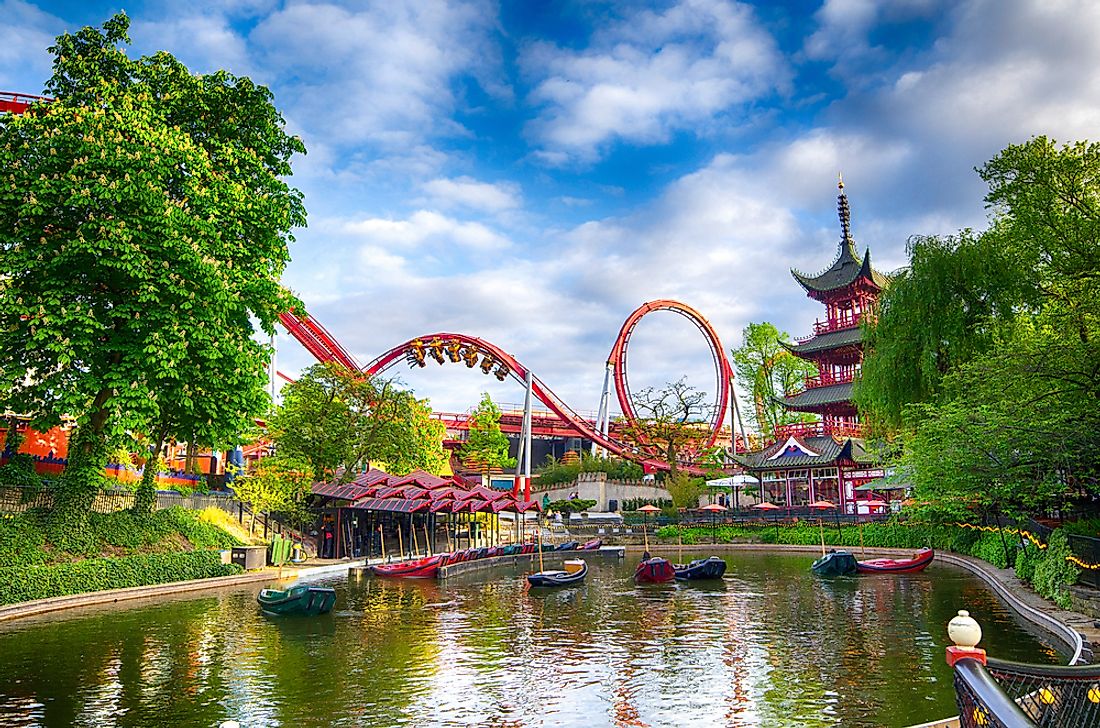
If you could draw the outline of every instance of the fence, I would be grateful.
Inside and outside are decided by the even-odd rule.
[[[1077,565],[1081,568],[1077,582],[1100,590],[1100,562],[1100,539],[1073,534],[1068,534],[1068,545],[1077,559]]]

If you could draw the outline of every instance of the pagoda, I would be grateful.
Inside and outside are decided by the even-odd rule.
[[[819,374],[806,378],[802,391],[789,392],[778,400],[790,410],[818,414],[820,421],[777,426],[773,441],[761,450],[737,456],[736,460],[761,482],[761,499],[789,508],[808,508],[811,503],[828,501],[847,514],[864,514],[884,511],[888,503],[865,496],[862,487],[885,474],[861,437],[857,410],[852,399],[853,379],[861,367],[863,351],[860,323],[862,316],[871,311],[888,279],[872,267],[869,249],[860,258],[851,235],[850,210],[841,180],[838,201],[841,236],[835,261],[824,271],[811,277],[792,269],[792,274],[809,296],[826,306],[826,318],[815,322],[812,335],[783,346],[797,356],[817,364]]]
[[[860,258],[851,235],[851,214],[843,183],[839,181],[838,211],[842,232],[836,259],[828,269],[814,276],[809,276],[792,269],[792,275],[806,291],[809,297],[826,305],[826,318],[815,322],[812,336],[799,339],[793,344],[783,344],[793,354],[817,365],[819,375],[806,378],[803,390],[788,394],[780,400],[790,410],[819,414],[824,433],[839,435],[859,435],[858,414],[852,399],[853,379],[860,369],[863,356],[861,317],[871,310],[888,279],[872,267],[869,248]]]

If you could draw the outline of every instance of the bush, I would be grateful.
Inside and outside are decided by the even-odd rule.
[[[6,515],[0,519],[0,563],[11,565],[27,565],[44,563],[49,560],[49,554],[43,549],[44,539],[42,531],[37,522],[37,513],[27,513],[18,515]]]
[[[579,499],[553,501],[549,504],[548,511],[559,512],[567,517],[572,513],[577,513],[585,511],[596,505],[596,501],[588,499]]]
[[[1032,583],[1037,593],[1053,601],[1065,610],[1071,607],[1069,590],[1065,588],[1075,583],[1079,575],[1079,568],[1065,559],[1072,555],[1066,534],[1060,529],[1054,531],[1049,538],[1047,548],[1035,565]]]
[[[1042,561],[1045,556],[1045,550],[1040,549],[1033,544],[1029,542],[1020,548],[1016,555],[1015,572],[1018,578],[1027,583],[1033,583],[1036,566]]]
[[[222,564],[218,551],[196,551],[89,559],[80,562],[30,567],[0,567],[0,605],[39,599],[113,589],[142,586],[236,574],[242,571],[240,566],[233,564]]]

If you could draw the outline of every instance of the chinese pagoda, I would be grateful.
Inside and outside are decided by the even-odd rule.
[[[842,234],[836,259],[828,269],[815,276],[808,276],[792,269],[792,274],[811,298],[826,305],[826,319],[815,321],[813,335],[786,346],[792,353],[817,365],[820,374],[806,379],[804,391],[786,395],[781,401],[790,410],[820,414],[825,433],[859,434],[857,410],[852,400],[852,382],[862,363],[863,351],[860,321],[863,314],[871,310],[887,281],[886,277],[872,268],[869,248],[860,260],[851,235],[850,210],[841,180],[839,184],[838,209]]]
[[[826,318],[815,322],[812,336],[784,345],[792,354],[817,364],[819,374],[807,378],[803,390],[786,394],[780,401],[789,410],[818,414],[820,421],[777,427],[774,442],[760,451],[746,454],[738,460],[762,481],[762,499],[795,508],[817,501],[829,501],[846,513],[868,513],[887,506],[883,501],[862,500],[858,487],[884,474],[881,468],[865,447],[852,394],[853,380],[861,367],[863,352],[860,318],[872,309],[888,278],[872,268],[869,248],[860,258],[851,235],[851,215],[842,180],[837,205],[842,230],[836,259],[828,269],[814,276],[790,271],[809,296],[826,306]]]

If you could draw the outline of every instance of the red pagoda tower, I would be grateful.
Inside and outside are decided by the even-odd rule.
[[[887,281],[885,276],[872,268],[869,248],[860,259],[851,235],[850,211],[842,180],[839,184],[838,211],[842,234],[836,259],[828,269],[814,276],[809,276],[792,269],[792,275],[805,289],[809,297],[826,305],[826,319],[815,321],[813,335],[786,346],[796,356],[814,362],[820,371],[817,376],[807,378],[802,391],[787,394],[781,401],[790,410],[820,414],[822,423],[819,429],[824,434],[859,436],[858,414],[852,399],[852,382],[862,363],[863,353],[860,321],[863,314],[871,310]]]

